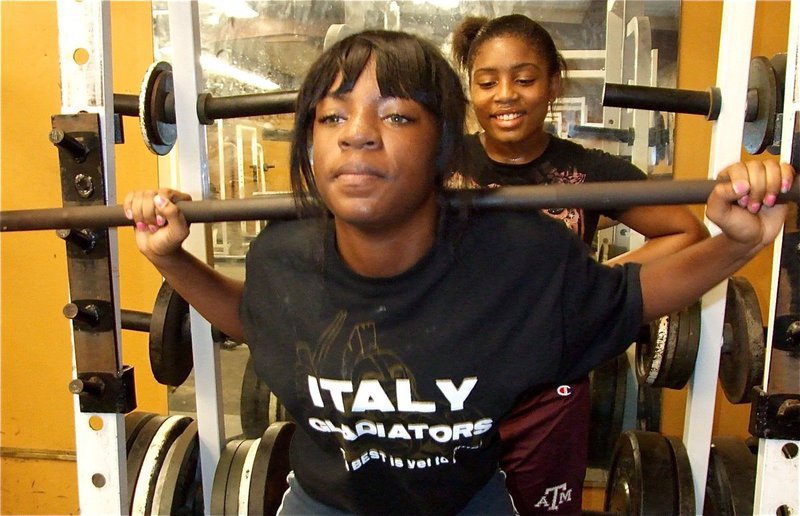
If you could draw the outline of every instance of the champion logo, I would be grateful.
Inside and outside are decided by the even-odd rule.
[[[572,391],[572,387],[569,385],[562,385],[558,387],[557,387],[556,391],[559,396],[565,397],[571,395]]]

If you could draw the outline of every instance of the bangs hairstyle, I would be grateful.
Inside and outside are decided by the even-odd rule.
[[[343,94],[350,92],[372,58],[375,62],[377,82],[380,94],[385,97],[396,97],[416,101],[436,118],[441,134],[436,157],[437,187],[441,186],[443,177],[460,168],[463,157],[463,146],[465,126],[466,98],[459,77],[438,49],[432,44],[416,36],[401,32],[379,30],[362,32],[345,38],[326,51],[312,64],[298,93],[290,159],[290,171],[292,190],[300,208],[304,210],[322,207],[310,160],[312,132],[317,104],[330,93]],[[334,92],[329,91],[341,73],[342,82]]]

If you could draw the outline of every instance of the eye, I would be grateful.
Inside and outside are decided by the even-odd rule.
[[[318,118],[317,122],[324,125],[333,124],[343,121],[343,117],[335,113],[331,113],[323,115]]]
[[[532,78],[519,78],[515,81],[520,85],[527,86],[532,85],[536,80]]]
[[[495,81],[481,81],[476,83],[480,89],[488,89],[493,87],[498,83]]]
[[[397,113],[392,113],[384,117],[384,121],[385,120],[393,124],[400,125],[409,123],[413,121],[413,119],[407,116]]]

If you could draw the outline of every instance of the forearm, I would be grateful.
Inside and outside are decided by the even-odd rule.
[[[630,228],[644,235],[647,240],[644,245],[614,258],[605,263],[609,265],[617,265],[628,262],[646,263],[664,256],[668,256],[708,237],[708,230],[702,223],[686,206],[647,206],[630,208],[620,215],[619,220]]]
[[[749,246],[734,241],[722,234],[695,244],[678,253],[660,258],[642,265],[640,276],[643,300],[643,322],[647,322],[661,316],[681,309],[695,301],[714,286],[735,273],[756,254],[761,250],[763,246]]]
[[[207,320],[215,327],[235,340],[243,341],[243,330],[239,310],[243,289],[243,283],[222,274],[181,248],[180,250],[166,257],[149,258],[173,289],[177,292]]]
[[[608,265],[620,265],[628,262],[643,263],[647,263],[662,257],[671,255],[700,241],[708,236],[708,232],[698,232],[690,233],[683,232],[648,239],[643,246],[620,255],[605,262]]]

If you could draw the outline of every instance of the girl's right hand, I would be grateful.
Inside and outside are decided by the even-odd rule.
[[[182,212],[175,203],[179,201],[191,200],[191,195],[172,189],[163,188],[156,191],[148,190],[128,193],[124,199],[123,206],[126,217],[134,222],[137,247],[146,257],[152,261],[167,257],[181,249],[182,242],[189,236],[189,226]]]

